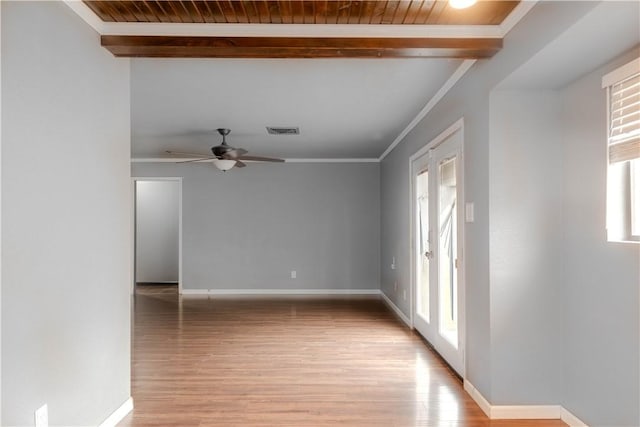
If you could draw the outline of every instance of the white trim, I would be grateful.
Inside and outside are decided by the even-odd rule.
[[[179,250],[178,259],[178,293],[181,294],[183,287],[183,220],[183,178],[178,176],[177,180],[179,184],[178,195],[179,200],[178,209],[179,232],[178,237]]]
[[[135,181],[139,180],[142,181],[177,181],[181,182],[183,181],[183,177],[164,177],[148,176],[150,177],[142,176],[136,176],[131,178]]]
[[[158,36],[233,37],[333,37],[356,38],[364,37],[401,38],[498,38],[503,37],[501,25],[400,25],[378,24],[359,25],[341,24],[291,24],[191,23],[126,22],[104,22],[87,6],[78,0],[66,0],[65,3],[79,16],[101,35]]]
[[[410,318],[405,315],[381,289],[380,294],[382,299],[385,304],[411,329],[413,329]]]
[[[182,295],[200,295],[223,296],[346,296],[367,295],[380,296],[380,289],[183,289]]]
[[[602,88],[606,88],[611,86],[627,78],[636,73],[640,72],[640,58],[637,58],[603,76],[602,81]]]
[[[2,163],[2,111],[2,74],[1,69],[2,71],[1,34],[2,34],[1,27],[2,19],[1,12],[2,8],[0,4],[0,384],[2,384],[1,377],[2,379],[2,341],[1,337],[2,325],[1,319],[2,319],[1,311],[2,303],[2,246],[2,201],[1,192],[2,187],[1,183],[2,179],[1,167]],[[1,386],[0,389],[0,424],[2,419],[2,397]]]
[[[207,289],[183,289],[181,293],[184,296],[205,296],[209,295],[209,290]]]
[[[487,417],[491,418],[491,405],[484,397],[475,387],[472,383],[465,379],[463,382],[463,388],[478,405],[483,412],[484,412]]]
[[[106,23],[101,20],[83,1],[77,0],[64,0],[65,4],[70,8],[83,20],[90,26],[99,34],[102,35],[104,32]]]
[[[379,159],[381,161],[400,143],[409,132],[415,128],[419,123],[437,104],[448,92],[464,75],[477,60],[464,60],[460,66],[456,70],[447,80],[444,84],[434,95],[423,108],[405,128],[395,139],[382,154]]]
[[[525,15],[537,4],[538,0],[524,0],[519,2],[519,3],[507,17],[503,21],[499,26],[502,37],[506,36]]]
[[[466,378],[464,381],[464,389],[490,419],[560,419],[571,427],[588,427],[588,425],[560,405],[491,405],[484,397]]]
[[[588,425],[573,414],[563,407],[561,407],[560,412],[560,419],[571,427],[588,427]]]
[[[284,160],[287,163],[378,163],[380,159],[376,158],[288,158]]]
[[[409,157],[410,164],[416,159],[420,157],[426,153],[431,149],[437,147],[441,143],[452,135],[459,130],[463,129],[464,123],[464,118],[460,118],[443,131],[440,133],[427,144],[415,153]]]
[[[159,158],[131,158],[131,163],[174,163],[180,161],[186,161],[197,160],[197,158],[191,158],[187,157],[179,158],[157,157]]]
[[[176,281],[155,281],[151,282],[137,282],[140,284],[178,284],[178,282]]]
[[[561,406],[555,405],[497,405],[491,407],[491,419],[560,419]]]
[[[285,163],[377,163],[381,160],[377,158],[289,158],[285,159]],[[157,158],[153,157],[151,158],[131,158],[131,163],[171,163],[189,161],[198,160],[198,158],[194,158],[184,157],[180,158],[168,157]],[[253,163],[253,161],[245,161],[248,163]],[[205,163],[208,161],[203,161],[200,163]]]
[[[134,406],[133,399],[130,397],[118,408],[106,419],[97,427],[114,427],[132,411]]]

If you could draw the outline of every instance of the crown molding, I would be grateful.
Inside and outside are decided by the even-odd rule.
[[[447,80],[444,84],[434,95],[406,127],[400,133],[379,158],[380,162],[400,143],[411,130],[420,123],[420,122],[437,104],[448,92],[464,75],[472,66],[477,60],[464,60],[451,76]]]
[[[537,4],[539,0],[521,0],[520,2],[514,9],[503,21],[499,26],[499,29],[502,37],[506,36],[525,15]]]
[[[377,158],[286,158],[284,163],[377,163],[381,160]],[[180,158],[168,157],[146,157],[148,158],[133,157],[131,159],[131,163],[173,163],[198,160],[198,158],[188,158],[184,157]],[[205,163],[213,160],[204,160],[199,163]],[[248,163],[256,163],[252,161],[242,161]]]

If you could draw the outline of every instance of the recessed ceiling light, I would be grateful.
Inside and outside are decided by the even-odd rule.
[[[457,9],[462,9],[467,8],[475,4],[477,0],[449,0],[449,5],[454,8]]]

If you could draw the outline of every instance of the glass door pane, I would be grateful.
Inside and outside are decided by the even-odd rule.
[[[428,170],[423,170],[416,178],[416,218],[417,222],[416,227],[416,278],[417,314],[421,316],[427,323],[430,322],[430,311],[429,306],[430,302],[429,293],[430,258],[432,254],[430,250],[429,195],[428,196],[429,183]]]
[[[457,282],[457,255],[458,251],[457,244],[457,184],[456,179],[457,157],[453,156],[440,161],[438,165],[438,223],[439,227],[438,246],[439,261],[438,266],[438,289],[439,333],[456,348],[458,343]]]

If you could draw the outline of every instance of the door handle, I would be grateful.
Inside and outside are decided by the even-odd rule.
[[[431,251],[426,251],[424,254],[424,256],[428,259],[432,259],[433,257],[433,252]]]

